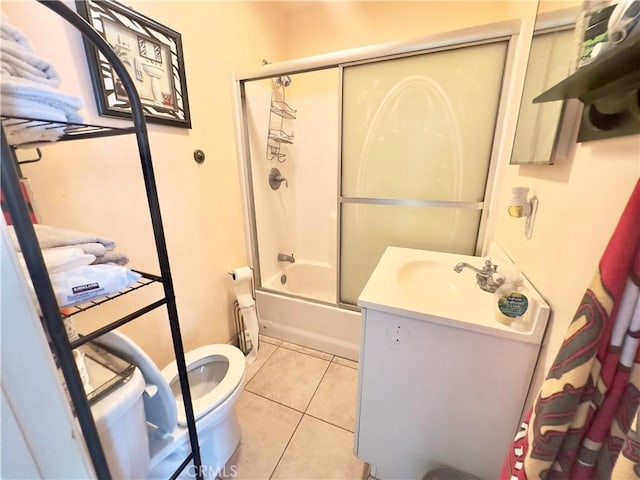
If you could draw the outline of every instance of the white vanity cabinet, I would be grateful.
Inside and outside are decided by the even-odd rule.
[[[476,322],[425,313],[429,305],[443,300],[429,302],[430,290],[426,284],[421,299],[412,299],[411,290],[398,285],[398,267],[416,261],[410,258],[422,251],[389,247],[362,293],[358,302],[362,309],[362,334],[354,452],[359,458],[371,465],[371,474],[380,479],[420,479],[435,467],[450,466],[482,478],[498,479],[501,464],[518,428],[538,355],[549,311],[545,303],[533,307],[538,314],[529,333],[513,331],[491,318]],[[437,274],[439,281],[447,282],[446,271],[460,260],[482,262],[480,258],[438,253],[446,268]],[[473,304],[477,286],[472,282],[465,301]],[[487,311],[480,304],[476,310],[479,317],[486,317]],[[455,271],[451,281],[473,281],[472,277],[455,277]],[[476,296],[489,302],[491,294]]]

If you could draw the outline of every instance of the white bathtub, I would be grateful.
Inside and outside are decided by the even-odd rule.
[[[358,361],[361,322],[360,313],[334,306],[289,296],[294,295],[335,304],[335,270],[326,264],[314,262],[301,262],[297,261],[270,278],[256,293],[256,300],[260,325],[260,332],[265,335]],[[281,284],[281,276],[284,272],[287,278],[286,283]]]
[[[327,263],[308,261],[296,261],[296,263],[288,264],[276,274],[263,283],[263,287],[267,289],[307,298],[332,304],[336,304],[336,271],[331,265]],[[283,274],[285,277],[283,284]]]

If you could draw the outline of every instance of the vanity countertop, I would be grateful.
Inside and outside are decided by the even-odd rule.
[[[465,262],[480,269],[486,259],[479,257],[389,246],[385,251],[359,297],[358,306],[413,318],[529,343],[541,343],[549,316],[550,307],[523,274],[524,284],[529,302],[529,310],[527,314],[528,330],[518,331],[495,320],[496,300],[494,294],[481,290],[476,283],[475,272],[467,267],[457,274],[453,267],[460,262]],[[505,265],[508,257],[494,244],[491,248],[491,258],[504,270],[513,268],[513,264]]]

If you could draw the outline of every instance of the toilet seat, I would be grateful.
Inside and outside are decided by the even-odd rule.
[[[170,387],[171,383],[178,377],[176,360],[165,367],[161,372],[151,358],[136,344],[126,336],[114,330],[106,333],[95,341],[133,363],[140,369],[146,385],[143,397],[147,420],[164,433],[172,433],[177,424],[182,427],[187,426],[185,410],[181,401],[176,398]],[[211,358],[212,361],[226,361],[229,367],[220,383],[197,399],[191,398],[196,422],[227,399],[236,389],[240,387],[244,377],[246,362],[244,355],[236,346],[225,344],[212,344],[197,348],[185,354],[187,372],[203,364],[202,360]],[[195,388],[190,385],[191,393]]]
[[[188,372],[209,362],[222,361],[228,363],[228,369],[219,383],[207,393],[197,398],[193,396],[194,385],[190,385],[192,396],[192,402],[194,415],[196,422],[227,399],[236,389],[240,387],[245,374],[246,360],[241,351],[235,346],[227,344],[212,344],[197,348],[185,354],[185,360]],[[171,385],[178,378],[177,363],[173,361],[163,369],[161,373],[167,385]],[[186,415],[182,404],[177,405],[177,421],[180,426],[186,426]],[[174,404],[181,401],[174,397]]]
[[[108,426],[99,431],[101,438],[126,448],[105,450],[110,468],[123,468],[135,464],[145,471],[144,475],[120,475],[127,478],[140,477],[164,479],[177,469],[190,449],[191,432],[186,427],[186,418],[179,388],[174,387],[175,395],[170,385],[178,375],[175,361],[160,371],[148,355],[136,344],[126,336],[111,330],[94,341],[116,355],[129,360],[136,365],[137,384],[135,409],[128,406],[126,392],[114,391],[109,412],[116,414],[124,412],[129,415],[118,421],[116,427]],[[240,441],[240,427],[234,407],[243,391],[246,361],[241,351],[232,345],[206,345],[189,352],[185,356],[202,463],[209,468],[226,464]]]
[[[164,433],[170,433],[176,428],[178,411],[173,393],[164,379],[159,369],[150,357],[135,343],[125,335],[114,330],[104,334],[98,338],[96,342],[136,365],[141,372],[145,382],[145,388],[143,397],[146,419]]]

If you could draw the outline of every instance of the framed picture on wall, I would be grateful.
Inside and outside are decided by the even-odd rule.
[[[86,1],[76,0],[76,9],[109,44],[122,62],[131,76],[138,92],[147,121],[186,128],[191,128],[191,124],[181,38],[179,33],[112,0]],[[131,118],[130,102],[122,83],[105,57],[92,45],[85,40],[84,44],[98,110],[100,115],[127,118]]]

